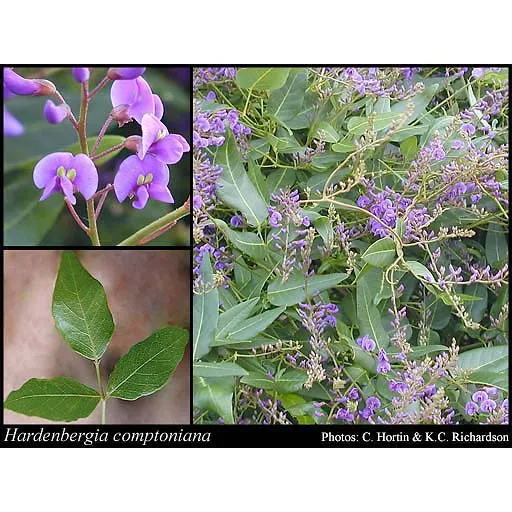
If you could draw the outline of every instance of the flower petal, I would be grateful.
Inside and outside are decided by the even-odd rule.
[[[34,169],[33,176],[35,185],[39,188],[44,188],[57,173],[57,169],[62,166],[67,170],[71,168],[70,164],[73,158],[71,153],[65,152],[56,152],[46,156],[37,163]]]
[[[78,154],[73,159],[70,165],[76,170],[76,176],[73,182],[78,190],[87,200],[91,198],[97,190],[98,184],[98,172],[92,160],[86,154]]]
[[[168,188],[165,186],[153,183],[149,184],[149,198],[167,203],[174,203],[174,200]]]
[[[137,92],[137,97],[135,102],[131,104],[130,115],[140,124],[145,113],[154,113],[154,101],[153,94],[149,85],[144,78],[138,77],[135,81],[138,89]]]
[[[125,81],[114,81],[111,88],[111,98],[112,104],[114,108],[120,105],[132,105],[136,101],[138,93],[138,88],[137,84],[135,80],[127,80]]]
[[[134,79],[138,77],[144,73],[146,69],[145,67],[123,67],[121,68],[110,68],[108,71],[108,78],[115,80],[130,80]]]
[[[39,86],[33,81],[22,77],[9,68],[4,68],[4,83],[7,88],[14,93],[20,95],[30,95],[35,94],[39,90]]]
[[[75,67],[73,68],[72,69],[72,75],[75,81],[79,83],[83,83],[87,81],[89,79],[90,73],[89,68],[85,67]]]
[[[137,209],[143,209],[147,203],[147,202],[149,198],[149,194],[146,186],[139,186],[136,191],[137,200],[135,200],[132,204],[133,207]]]
[[[163,116],[164,111],[164,107],[161,99],[157,94],[153,94],[154,104],[154,114],[160,121]]]
[[[58,182],[58,177],[54,176],[47,184],[44,189],[43,193],[38,201],[42,201],[46,199],[52,194],[55,192],[59,191]]]
[[[66,177],[60,177],[60,184],[62,191],[65,196],[73,205],[76,204],[76,199],[73,193],[73,185],[71,181]]]
[[[153,175],[152,183],[156,183],[162,185],[167,186],[169,182],[169,170],[168,166],[164,163],[160,161],[152,155],[148,154],[143,160],[139,160],[144,170],[144,174],[145,176],[150,173]],[[138,158],[134,156],[133,158]]]
[[[151,146],[150,153],[155,156],[161,161],[167,164],[175,164],[182,158],[183,152],[183,146],[180,140],[174,135],[170,134],[159,140]]]
[[[120,164],[119,169],[114,179],[114,188],[118,201],[123,202],[133,191],[137,185],[137,179],[139,175],[145,175],[144,169],[141,161],[135,154],[127,158]]]
[[[10,113],[4,107],[3,118],[3,130],[4,136],[18,136],[24,133],[24,128],[20,121],[19,121]]]
[[[151,146],[158,140],[159,133],[163,132],[168,135],[168,130],[162,122],[158,120],[156,116],[147,112],[142,118],[141,124],[142,130],[142,145],[140,146],[138,154],[140,159],[143,159],[146,154]]]
[[[190,151],[190,147],[188,143],[184,137],[178,134],[171,134],[179,140],[182,145],[183,149],[183,152],[188,152]]]
[[[58,124],[64,120],[67,116],[69,112],[69,108],[67,104],[55,105],[52,100],[47,100],[44,106],[43,112],[46,119],[50,124]]]

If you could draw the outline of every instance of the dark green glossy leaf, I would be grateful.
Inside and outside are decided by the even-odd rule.
[[[259,297],[256,297],[238,304],[235,306],[220,314],[217,325],[216,337],[221,338],[227,337],[228,333],[236,329],[237,326],[243,321],[250,316],[256,305],[259,301]]]
[[[430,281],[434,281],[433,275],[424,265],[419,262],[410,260],[405,262],[407,267],[413,274],[417,278],[424,281],[427,276]]]
[[[307,72],[304,70],[292,70],[290,73],[284,86],[271,92],[267,106],[268,113],[280,121],[286,122],[291,120],[297,116],[300,112],[304,102],[304,97],[307,86]]]
[[[97,361],[101,359],[113,334],[114,324],[103,286],[83,267],[74,253],[70,251],[64,251],[62,255],[53,296],[52,313],[55,320],[56,327],[71,348],[86,358]]]
[[[284,86],[290,72],[290,68],[240,68],[237,73],[236,82],[238,86],[245,89],[264,90],[278,89]]]
[[[203,257],[200,269],[202,281],[205,287],[203,293],[194,294],[193,301],[193,360],[199,359],[210,352],[210,346],[213,340],[219,313],[219,299],[218,292],[213,279],[213,273],[209,255],[206,253]]]
[[[269,285],[267,291],[268,300],[274,305],[279,306],[283,305],[290,306],[299,303],[321,291],[334,287],[349,276],[345,273],[335,273],[331,274],[310,276],[307,280],[307,292],[306,289],[306,282],[304,276],[300,274],[292,274],[287,281],[283,282],[281,277],[275,278]]]
[[[152,394],[164,387],[183,357],[189,334],[187,330],[179,327],[165,327],[155,332],[144,340],[136,344],[118,361],[109,377],[107,391],[110,396],[126,400],[135,400],[143,396]]]
[[[407,123],[410,124],[421,116],[426,110],[426,108],[432,100],[439,87],[439,84],[431,84],[433,85],[426,86],[423,92],[410,99],[400,101],[391,106],[391,111],[394,113],[403,113],[408,111],[410,102],[412,102],[414,106],[413,112],[407,119]]]
[[[418,140],[416,136],[411,136],[403,140],[400,144],[400,150],[406,161],[410,161],[414,159],[418,150]]]
[[[286,393],[291,393],[300,390],[303,386],[307,379],[307,375],[305,371],[294,369],[290,369],[285,371],[281,377],[273,379],[268,376],[268,375],[256,372],[250,372],[249,375],[242,377],[241,382],[250,386],[265,390],[269,392]]]
[[[347,128],[351,135],[357,137],[363,135],[369,127],[369,122],[368,117],[352,116],[347,123]],[[383,113],[375,114],[373,125],[375,131],[378,132],[388,128],[400,118],[400,114],[389,112],[387,113]],[[333,148],[333,150],[338,150]]]
[[[482,284],[478,283],[472,283],[465,287],[466,294],[470,296],[475,296],[481,300],[472,300],[468,301],[465,305],[466,310],[472,319],[476,322],[480,322],[484,317],[488,304],[488,292],[486,286]]]
[[[272,309],[263,313],[239,322],[237,326],[234,326],[232,331],[228,332],[227,337],[232,341],[241,341],[250,340],[259,333],[263,331],[277,319],[280,314],[284,312],[285,308],[283,307]]]
[[[267,247],[259,235],[253,232],[230,229],[224,221],[215,218],[215,223],[227,239],[237,248],[245,254],[256,260],[263,261],[267,253]]]
[[[369,264],[376,267],[385,267],[390,265],[394,261],[396,253],[395,242],[389,238],[383,238],[373,243],[365,252],[362,256],[362,259]]]
[[[488,229],[486,239],[485,247],[487,262],[489,265],[494,266],[498,262],[506,260],[508,256],[508,247],[507,238],[501,226],[495,223],[490,223]]]
[[[230,131],[223,146],[218,149],[215,158],[215,162],[224,168],[218,183],[217,193],[221,201],[244,214],[249,224],[255,226],[261,224],[267,218],[267,207],[265,202],[254,185],[251,181],[245,170],[242,157],[238,150],[233,136]]]
[[[233,401],[234,377],[194,377],[193,384],[193,396],[194,406],[200,409],[214,412],[223,419],[226,424],[234,424],[232,401]]]
[[[315,127],[313,135],[314,138],[323,141],[331,143],[336,143],[340,138],[340,136],[334,127],[329,123],[325,121],[320,121]]]
[[[246,375],[249,373],[236,363],[228,362],[196,362],[193,366],[193,375],[196,377],[219,377],[242,376]]]
[[[508,372],[504,371],[500,372],[488,371],[475,371],[470,374],[467,381],[480,385],[495,386],[500,388],[504,391],[508,392],[509,386]]]
[[[25,383],[18,389],[10,393],[4,403],[4,408],[29,416],[35,416],[54,421],[61,421],[68,422],[87,417],[94,411],[101,398],[97,391],[73,379],[65,377],[59,377],[51,379],[31,379]]]
[[[498,346],[477,348],[464,352],[459,355],[457,365],[460,369],[476,371],[485,371],[500,372],[508,370],[508,345],[500,345]]]

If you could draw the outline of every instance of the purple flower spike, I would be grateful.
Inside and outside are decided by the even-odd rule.
[[[4,68],[4,86],[12,92],[18,95],[37,95],[41,96],[54,94],[56,90],[54,84],[46,80],[32,79],[26,79],[22,77],[9,68]]]
[[[52,100],[47,100],[44,107],[43,112],[46,119],[50,124],[58,124],[62,122],[68,115],[70,111],[68,104],[63,104],[56,106]]]
[[[52,194],[56,192],[61,192],[72,204],[76,204],[75,192],[79,192],[83,195],[85,199],[90,199],[97,190],[98,182],[98,175],[97,170],[90,158],[84,154],[79,154],[74,157],[71,153],[63,152],[56,152],[48,155],[38,162],[34,169],[33,177],[36,187],[45,189],[39,201],[45,200]]]
[[[146,68],[144,67],[128,67],[126,68],[109,68],[107,75],[109,79],[114,80],[132,80],[137,78],[141,76],[145,72]]]
[[[24,128],[22,124],[10,113],[4,107],[3,116],[3,132],[4,136],[18,136],[24,133]]]
[[[131,80],[115,80],[111,89],[111,100],[114,108],[122,105],[126,105],[128,109],[127,114],[141,124],[144,114],[155,114],[155,98],[148,83],[141,77]]]
[[[114,190],[119,201],[122,202],[128,197],[137,199],[132,204],[134,208],[141,209],[145,207],[149,198],[168,203],[174,203],[174,200],[168,188],[169,178],[169,169],[166,164],[151,155],[146,155],[144,159],[140,160],[135,154],[122,161],[114,180]]]
[[[89,68],[85,67],[76,67],[72,68],[72,75],[75,81],[79,83],[83,83],[89,80],[90,74]]]
[[[152,114],[144,114],[141,124],[142,128],[142,142],[138,150],[138,155],[141,160],[148,154],[152,155],[162,162],[168,164],[173,164],[178,162],[182,157],[184,152],[188,152],[190,148],[187,142],[181,135],[169,133],[165,125]]]

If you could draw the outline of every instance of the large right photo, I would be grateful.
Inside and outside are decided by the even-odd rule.
[[[509,197],[508,182],[508,69],[493,67],[332,67],[198,67],[193,69],[193,422],[197,424],[363,425],[374,424],[508,424],[509,367],[508,284]]]

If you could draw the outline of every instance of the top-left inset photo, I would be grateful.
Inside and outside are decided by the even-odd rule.
[[[191,73],[189,67],[3,67],[3,90],[4,246],[190,246],[190,201]]]

